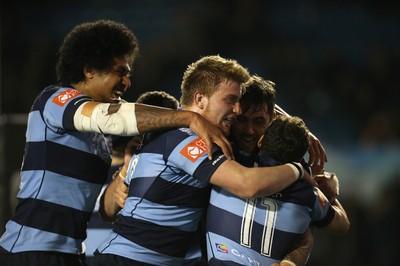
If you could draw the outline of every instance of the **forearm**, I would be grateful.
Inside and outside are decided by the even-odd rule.
[[[336,198],[332,204],[332,206],[335,211],[335,215],[333,219],[330,224],[326,227],[330,232],[342,234],[346,233],[349,229],[350,225],[350,221],[349,220],[346,212],[340,203]]]
[[[209,181],[214,185],[222,187],[239,197],[246,198],[266,196],[269,196],[282,190],[296,181],[299,177],[299,173],[294,171],[293,168],[286,165],[271,167],[248,168],[241,165],[234,161],[225,161],[214,173]]]
[[[312,249],[313,243],[313,236],[310,228],[308,228],[306,232],[303,234],[294,247],[284,258],[281,263],[281,265],[286,265],[282,263],[284,263],[288,261],[293,263],[297,266],[305,265],[307,262]]]
[[[160,107],[141,104],[129,103],[112,104],[96,102],[86,102],[78,108],[74,116],[74,125],[77,130],[83,132],[96,132],[106,134],[129,136],[137,135],[141,133],[152,131],[178,127],[189,127],[192,121],[196,120],[200,115],[193,112],[180,110],[174,110]]]
[[[276,115],[283,115],[289,117],[291,116],[284,110],[279,106],[278,106],[276,103],[275,108],[274,110]]]
[[[250,181],[248,185],[256,189],[253,197],[260,197],[269,196],[276,193],[281,191],[289,186],[299,179],[303,175],[293,168],[286,164],[287,165],[283,165],[272,167],[265,167],[251,168],[256,172],[252,173],[245,179]],[[304,169],[302,169],[302,170],[304,174]],[[250,183],[253,181],[255,183]]]
[[[148,132],[153,130],[162,129],[181,127],[189,127],[190,124],[199,114],[190,111],[182,110],[176,110],[159,107],[152,106],[141,104],[136,104],[135,107],[136,120],[137,122],[137,127],[140,133]]]

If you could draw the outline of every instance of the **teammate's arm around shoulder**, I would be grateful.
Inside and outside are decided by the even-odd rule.
[[[282,190],[290,185],[300,178],[302,178],[311,184],[316,186],[316,183],[310,175],[304,170],[299,163],[295,168],[292,164],[288,164],[271,167],[257,167],[251,168],[245,167],[233,160],[226,160],[216,170],[211,177],[210,182],[214,185],[222,187],[239,197],[246,198],[268,196],[278,192]]]
[[[231,145],[229,141],[223,134],[221,130],[199,114],[194,112],[182,110],[178,110],[142,104],[126,103],[113,104],[96,102],[86,102],[79,107],[74,116],[74,123],[76,130],[84,132],[96,132],[100,133],[127,136],[132,136],[156,130],[164,130],[169,128],[188,127],[206,142],[207,147],[212,147],[213,143],[219,146],[223,151],[227,158],[233,158],[233,154]],[[212,155],[210,151],[209,159]]]

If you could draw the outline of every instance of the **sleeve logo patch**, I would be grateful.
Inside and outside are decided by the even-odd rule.
[[[54,97],[52,101],[56,104],[60,106],[64,106],[69,100],[83,93],[79,91],[74,89],[70,89],[59,93],[56,97]]]
[[[194,162],[206,152],[207,152],[207,148],[205,142],[199,137],[188,144],[180,151],[180,155],[181,154],[191,161]]]

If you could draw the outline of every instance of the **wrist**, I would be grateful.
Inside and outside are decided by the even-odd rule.
[[[119,171],[118,176],[124,181],[125,181],[127,174],[127,169],[125,167],[125,165],[121,167]]]
[[[179,120],[176,120],[180,122],[175,126],[181,127],[185,127],[190,128],[191,123],[198,118],[197,117],[198,114],[192,111],[188,110],[179,110],[176,112],[179,112]]]
[[[297,265],[293,262],[288,260],[282,260],[280,264],[282,266],[295,266]]]
[[[296,162],[291,162],[284,164],[288,166],[293,170],[295,174],[297,179],[295,180],[301,180],[304,175],[304,170],[301,164]]]

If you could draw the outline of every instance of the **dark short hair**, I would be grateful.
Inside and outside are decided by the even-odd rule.
[[[147,104],[152,105],[169,108],[174,109],[178,109],[179,105],[179,102],[175,97],[164,91],[147,91],[149,92],[142,93],[138,98],[136,102],[137,103]]]
[[[243,89],[242,96],[240,100],[241,112],[243,113],[247,112],[252,107],[254,111],[258,111],[266,105],[268,113],[272,116],[274,112],[276,98],[275,83],[269,80],[265,80],[257,75],[254,75],[244,84]]]
[[[276,160],[281,163],[296,162],[300,162],[303,158],[309,147],[309,142],[308,135],[309,131],[303,120],[298,117],[293,117],[279,116],[270,124],[265,133],[260,150],[260,155],[265,155]]]
[[[56,65],[57,77],[59,82],[68,83],[77,83],[85,80],[84,69],[95,70],[102,72],[107,72],[112,68],[115,58],[126,58],[131,66],[138,54],[139,48],[138,40],[132,31],[128,27],[121,23],[109,20],[100,20],[96,21],[83,23],[73,28],[66,36],[59,49],[58,55],[59,57]]]

